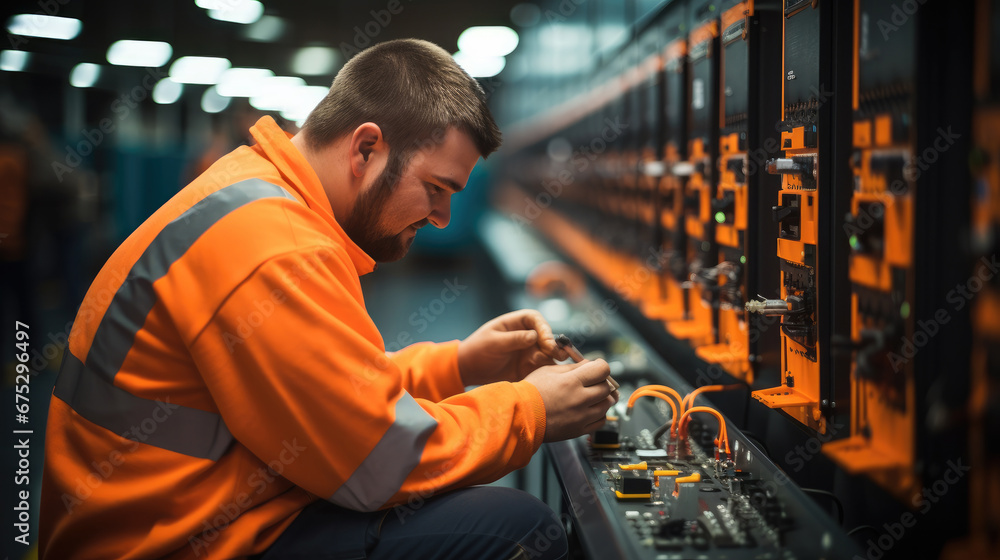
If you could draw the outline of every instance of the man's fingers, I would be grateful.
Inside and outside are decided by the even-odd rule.
[[[555,364],[552,358],[546,354],[540,351],[535,351],[532,355],[529,360],[530,367],[536,369],[543,366]]]
[[[609,387],[605,384],[598,384],[583,388],[586,406],[591,407],[600,405],[610,394]]]
[[[554,335],[550,326],[541,313],[535,310],[521,310],[521,325],[526,329],[534,330],[538,334],[537,345],[542,351],[556,360],[563,360],[569,358],[564,350],[556,344]]]
[[[511,351],[520,350],[534,346],[537,341],[537,332],[529,330],[519,330],[515,331],[509,331],[505,332],[501,331],[496,332],[493,344],[499,349],[505,351]]]
[[[599,359],[597,360],[584,362],[577,367],[574,372],[585,387],[599,384],[604,385],[610,374],[610,369],[608,364],[603,360]]]

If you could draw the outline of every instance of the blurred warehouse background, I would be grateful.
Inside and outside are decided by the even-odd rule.
[[[0,9],[6,39],[0,47],[0,281],[5,402],[15,403],[15,320],[32,327],[30,426],[35,432],[30,476],[37,495],[46,408],[76,309],[103,261],[145,218],[217,158],[248,141],[248,127],[266,114],[294,133],[348,58],[373,43],[406,36],[429,40],[448,50],[483,85],[505,136],[504,148],[476,167],[467,189],[453,200],[451,226],[421,230],[410,256],[365,278],[366,301],[390,351],[415,341],[461,339],[487,320],[514,307],[535,306],[584,350],[610,359],[632,389],[644,382],[733,388],[710,398],[766,472],[793,482],[767,495],[776,544],[727,544],[702,518],[685,537],[654,518],[652,537],[628,528],[632,510],[611,499],[591,501],[603,522],[583,521],[568,492],[568,454],[597,489],[586,450],[552,446],[533,466],[503,482],[534,492],[567,516],[576,558],[758,557],[1000,558],[1000,553],[1000,353],[1000,104],[1000,2],[924,0],[619,0],[460,1],[180,0],[123,3],[80,0],[7,0]],[[32,549],[7,541],[10,558],[32,557]],[[814,555],[795,546],[830,541]],[[595,545],[587,526],[613,543]],[[709,536],[705,548],[696,547],[699,530]],[[18,464],[9,450],[3,466]],[[670,417],[665,405],[649,412]]]

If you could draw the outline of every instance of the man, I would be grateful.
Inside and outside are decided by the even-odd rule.
[[[450,197],[463,188],[476,162],[498,148],[500,138],[480,87],[441,49],[423,41],[404,40],[378,44],[349,61],[297,136],[290,138],[266,117],[251,129],[256,144],[225,156],[156,212],[125,241],[99,273],[79,311],[50,407],[42,498],[40,550],[43,558],[426,558],[560,558],[566,554],[565,534],[550,510],[526,493],[480,486],[526,464],[542,442],[575,437],[599,427],[618,396],[609,388],[606,362],[550,366],[564,356],[539,313],[524,310],[493,319],[462,342],[414,345],[389,356],[364,306],[359,279],[379,262],[402,258],[420,226],[448,224]]]

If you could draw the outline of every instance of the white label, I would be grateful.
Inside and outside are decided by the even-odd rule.
[[[692,82],[692,108],[696,110],[703,109],[705,105],[704,96],[705,98],[704,83],[702,79],[694,79]]]

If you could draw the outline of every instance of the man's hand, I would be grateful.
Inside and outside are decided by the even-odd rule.
[[[465,385],[481,385],[499,381],[518,381],[541,366],[553,364],[555,360],[562,360],[569,357],[555,342],[551,328],[539,312],[532,310],[521,310],[502,315],[486,323],[459,344],[458,353],[459,370]]]
[[[597,360],[573,364],[542,367],[528,375],[524,380],[534,385],[542,396],[546,412],[546,426],[544,441],[551,442],[574,438],[593,431],[603,426],[608,409],[618,401],[619,393],[607,383],[610,373],[609,365],[603,360]]]

